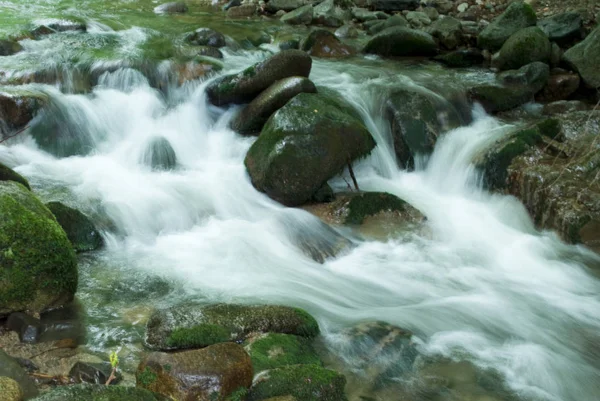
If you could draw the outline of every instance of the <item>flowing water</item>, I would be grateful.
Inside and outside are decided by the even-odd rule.
[[[304,307],[318,319],[324,333],[324,347],[350,376],[350,398],[374,394],[382,400],[417,400],[424,399],[590,401],[600,399],[600,283],[586,265],[598,259],[587,250],[563,244],[554,234],[535,230],[523,206],[514,198],[482,191],[472,158],[508,131],[507,126],[475,108],[469,125],[442,135],[429,159],[418,160],[414,173],[397,169],[389,128],[382,116],[382,88],[395,84],[456,89],[457,73],[462,81],[486,79],[484,73],[440,71],[439,67],[358,59],[341,62],[314,61],[311,78],[319,86],[336,90],[357,108],[378,144],[372,155],[354,166],[361,189],[390,192],[409,202],[428,218],[417,231],[390,230],[385,239],[339,226],[334,233],[307,211],[283,207],[253,189],[242,162],[254,139],[241,137],[226,127],[235,110],[209,107],[204,92],[206,82],[192,82],[164,93],[152,88],[144,75],[127,67],[103,74],[91,94],[66,94],[49,85],[30,86],[50,96],[68,130],[84,137],[92,151],[86,156],[56,158],[38,149],[32,138],[25,136],[0,146],[0,161],[13,167],[30,180],[34,189],[44,200],[62,200],[92,214],[102,226],[107,245],[103,251],[82,256],[79,298],[87,314],[89,350],[100,352],[119,347],[130,351],[132,365],[143,334],[143,321],[152,307],[171,305],[189,299],[216,302],[273,303]],[[369,375],[354,368],[352,359],[345,352],[342,330],[360,322],[381,320],[415,332],[420,355],[431,360],[469,361],[481,371],[492,372],[496,384],[470,383],[475,390],[456,389],[455,398],[429,398],[417,389],[415,375],[391,381],[387,392],[371,392]],[[107,2],[105,14],[97,12],[95,42],[104,35],[119,36],[118,52],[127,53],[150,35],[145,28],[108,26],[112,2]],[[328,241],[341,234],[353,240],[355,247],[320,265],[303,252],[296,242],[299,236]],[[178,169],[167,172],[153,171],[143,163],[146,146],[156,135],[168,139],[177,153]],[[226,51],[225,71],[237,71],[267,56],[274,47],[265,46],[264,51]],[[48,51],[40,42],[25,40],[26,53],[3,62],[5,67],[19,59],[39,60]],[[134,24],[152,21],[151,13],[137,13]],[[24,13],[27,3],[0,2]],[[74,33],[43,41],[80,40]],[[339,177],[331,181],[333,187],[344,191],[346,182]],[[133,2],[122,2],[125,11],[136,9]],[[188,30],[189,16],[177,29]],[[60,64],[60,57],[53,57],[48,62]],[[85,8],[70,9],[66,11],[83,13]]]

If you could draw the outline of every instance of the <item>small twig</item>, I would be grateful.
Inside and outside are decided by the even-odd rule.
[[[10,139],[15,137],[29,128],[29,125],[26,125],[26,126],[17,131],[13,134],[8,136],[7,137],[0,140],[0,143],[2,143]]]
[[[350,162],[348,162],[348,169],[354,185],[356,190],[356,191],[360,191],[356,178],[353,171],[352,166]]]
[[[116,379],[116,368],[115,366],[112,370],[110,375],[105,384],[105,385],[109,385],[112,381]]]

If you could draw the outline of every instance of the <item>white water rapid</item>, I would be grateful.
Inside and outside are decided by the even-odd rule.
[[[519,399],[553,401],[597,401],[600,397],[600,282],[581,261],[597,259],[585,250],[563,244],[554,234],[536,232],[523,206],[514,198],[486,193],[480,189],[478,176],[471,164],[474,155],[506,132],[498,121],[475,110],[474,123],[443,135],[428,161],[419,161],[417,171],[408,173],[397,169],[389,129],[384,125],[376,92],[386,79],[363,71],[347,72],[348,64],[315,61],[311,77],[317,84],[336,89],[359,109],[379,145],[370,157],[356,165],[356,174],[362,190],[388,191],[409,202],[427,216],[427,229],[383,241],[357,240],[354,249],[322,264],[313,261],[293,243],[298,233],[326,238],[330,235],[314,216],[302,210],[283,207],[253,189],[242,162],[254,139],[241,137],[226,127],[234,111],[207,106],[203,84],[191,84],[170,93],[167,101],[143,77],[130,69],[103,76],[91,95],[65,95],[53,89],[46,89],[67,114],[71,128],[89,137],[94,149],[88,156],[57,159],[37,149],[34,141],[26,137],[16,139],[8,146],[0,145],[0,160],[30,179],[35,189],[66,188],[82,208],[90,210],[100,205],[116,227],[104,233],[108,242],[105,254],[130,268],[167,277],[179,283],[187,296],[197,296],[212,301],[277,303],[304,307],[318,319],[327,339],[334,343],[336,331],[364,320],[382,320],[410,330],[418,336],[420,353],[470,361],[479,367],[495,369]],[[168,138],[176,153],[179,168],[170,172],[155,172],[141,163],[148,141],[158,135]],[[258,54],[228,55],[224,63],[236,71],[260,59]],[[335,179],[332,186],[345,187],[343,180]]]

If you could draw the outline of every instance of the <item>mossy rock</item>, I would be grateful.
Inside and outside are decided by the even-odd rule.
[[[398,14],[390,17],[384,20],[383,21],[379,19],[370,21],[364,24],[369,34],[374,35],[379,33],[389,28],[395,27],[410,28],[410,24],[403,15]]]
[[[218,48],[224,47],[227,45],[225,36],[221,33],[212,29],[208,28],[199,28],[194,32],[186,36],[185,40],[190,43],[199,46],[208,46]]]
[[[501,48],[511,35],[522,29],[535,25],[537,20],[535,12],[530,5],[520,1],[515,1],[509,5],[505,11],[498,17],[491,22],[479,35],[477,39],[478,47],[484,49],[495,51]]]
[[[551,56],[551,43],[541,29],[537,27],[530,27],[521,30],[512,35],[503,45],[500,51],[498,61],[498,67],[503,70],[517,69],[534,62],[540,62],[549,63]]]
[[[358,225],[362,224],[367,217],[374,216],[380,213],[389,212],[405,212],[410,205],[404,201],[397,197],[388,193],[380,192],[365,192],[352,197],[345,206],[347,213],[345,219],[345,224]]]
[[[258,139],[251,147],[246,156],[245,165],[255,188],[277,201],[289,206],[297,206],[306,202],[331,178],[342,171],[347,164],[359,158],[367,156],[375,146],[375,141],[361,121],[336,105],[336,101],[322,94],[301,93],[272,115],[264,127]]]
[[[264,90],[278,80],[293,76],[308,77],[312,66],[312,59],[305,52],[298,50],[286,50],[280,52],[264,61],[251,66],[239,73],[225,76],[213,82],[207,88],[207,95],[210,102],[217,106],[221,106],[233,103],[239,104],[248,102],[252,100]]]
[[[219,304],[210,306],[190,305],[182,305],[154,312],[147,323],[145,344],[152,349],[168,350],[205,347],[212,344],[230,341],[242,341],[251,333],[264,333],[269,332],[298,335],[305,337],[313,337],[319,334],[319,327],[314,318],[301,309],[282,306],[275,306],[267,305],[251,306],[231,304]]]
[[[14,388],[14,384],[6,380],[7,378],[12,380],[17,383],[18,386],[23,395],[26,399],[30,399],[38,395],[39,392],[34,381],[20,365],[18,361],[10,356],[0,348],[0,379],[5,379],[4,383],[4,386]],[[0,381],[0,395],[3,395],[3,385]]]
[[[267,370],[277,368],[288,365],[307,364],[321,365],[322,363],[312,346],[310,339],[293,335],[273,333],[268,333],[248,339],[245,344],[245,348],[251,358],[255,374]]]
[[[350,46],[345,44],[336,36],[330,31],[323,29],[317,29],[312,31],[302,43],[300,46],[301,50],[306,51],[310,56],[321,58],[339,58],[351,56],[356,53],[355,49]]]
[[[10,181],[0,181],[0,315],[6,315],[13,312],[27,310],[33,312],[41,312],[48,309],[61,306],[72,300],[77,287],[78,279],[77,263],[73,249],[65,233],[49,210],[28,190],[20,184]]]
[[[363,51],[366,53],[390,57],[415,56],[434,56],[437,52],[437,46],[432,36],[425,32],[409,28],[399,27],[393,27],[384,30],[370,40]]]
[[[282,16],[280,19],[283,22],[292,25],[308,25],[312,22],[313,16],[313,8],[312,4],[308,4],[301,7]]]
[[[29,181],[22,176],[10,168],[1,163],[0,164],[0,181],[12,181],[17,182],[24,186],[28,189],[30,189]]]
[[[483,55],[481,51],[477,49],[462,49],[434,57],[434,60],[438,61],[444,64],[449,67],[456,68],[464,68],[483,64],[484,59]]]
[[[0,376],[0,392],[3,401],[23,401],[23,393],[18,383],[14,380],[8,377]]]
[[[23,49],[22,47],[17,41],[4,39],[0,39],[0,56],[9,56],[15,54],[19,52]]]
[[[102,237],[89,218],[78,210],[69,207],[59,202],[50,202],[45,205],[52,212],[56,219],[67,235],[76,252],[83,252],[95,250],[99,248],[103,245],[103,241]]]
[[[248,401],[259,401],[274,397],[290,395],[302,401],[346,401],[347,399],[344,390],[346,384],[346,380],[344,376],[336,372],[317,365],[293,365],[285,367],[266,371],[256,378],[249,394]]]
[[[566,51],[563,56],[563,60],[571,67],[581,75],[583,82],[589,87],[596,88],[600,87],[600,55],[600,26],[598,26],[581,42]]]
[[[58,386],[36,398],[32,401],[123,401],[167,401],[164,397],[155,394],[147,390],[142,388],[119,386],[94,385],[90,384],[76,384],[78,385]]]
[[[481,84],[473,87],[469,89],[469,96],[472,101],[480,103],[488,113],[493,113],[510,110],[528,102],[533,100],[533,92],[526,86],[506,86],[495,84]]]

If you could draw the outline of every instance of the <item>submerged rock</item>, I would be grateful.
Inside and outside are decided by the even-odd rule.
[[[488,113],[493,113],[510,110],[528,102],[533,100],[533,94],[530,88],[523,86],[504,86],[496,84],[484,84],[477,85],[469,89],[469,97],[474,102],[480,103]]]
[[[264,61],[254,65],[237,74],[227,75],[215,81],[209,85],[206,91],[209,101],[216,106],[221,106],[233,103],[246,103],[250,101],[275,82],[281,79],[294,76],[308,77],[312,66],[312,59],[305,52],[297,50],[284,50]]]
[[[441,62],[449,67],[458,68],[462,68],[480,65],[483,63],[484,59],[482,52],[478,49],[471,48],[473,49],[464,49],[458,50],[448,53],[434,57],[434,60]]]
[[[10,181],[0,181],[0,255],[0,316],[19,311],[41,312],[48,309],[61,306],[72,300],[77,287],[78,279],[77,264],[74,251],[66,235],[51,213],[31,192],[21,185]]]
[[[137,386],[145,388],[169,398],[179,400],[198,400],[225,399],[237,391],[249,388],[252,383],[253,371],[251,360],[249,356],[241,346],[234,343],[227,343],[217,344],[198,350],[185,351],[176,353],[166,353],[156,352],[152,353],[140,363],[136,375]]]
[[[32,401],[108,401],[106,400],[115,401],[119,400],[128,401],[161,401],[165,399],[143,388],[120,386],[92,385],[93,384],[75,384],[77,385],[59,386],[55,387],[49,391],[38,397]]]
[[[498,17],[491,22],[479,35],[477,41],[478,47],[492,51],[499,50],[508,38],[520,30],[532,26],[536,24],[537,18],[534,10],[529,4],[519,1],[515,1],[509,5],[505,11]]]
[[[300,24],[308,25],[312,22],[313,18],[313,7],[310,3],[306,5],[301,7],[282,16],[280,19],[282,22],[287,23],[291,25],[302,25]]]
[[[170,143],[166,138],[160,136],[152,139],[143,154],[143,162],[154,170],[162,171],[166,171],[175,169],[177,165],[177,159],[176,154]]]
[[[313,30],[301,44],[300,48],[312,56],[322,58],[334,58],[347,57],[352,55],[356,52],[353,48],[343,43],[332,32],[322,29],[316,29],[318,30]]]
[[[537,27],[530,27],[521,30],[514,34],[505,42],[500,50],[498,61],[498,67],[503,70],[516,69],[533,62],[540,62],[549,63],[551,56],[551,46],[550,42],[544,33]]]
[[[16,360],[7,354],[4,350],[0,349],[0,378],[3,379],[0,383],[0,394],[4,394],[2,391],[2,383],[3,383],[7,391],[15,392],[14,383],[15,381],[23,395],[26,399],[30,399],[38,395],[38,390],[34,382],[27,374]],[[12,380],[13,382],[10,382],[7,378]]]
[[[250,306],[231,304],[218,304],[209,306],[189,305],[184,305],[157,311],[150,317],[147,326],[145,344],[152,349],[167,350],[191,348],[199,348],[222,342],[243,340],[251,333],[263,333],[268,332],[290,334],[308,337],[316,336],[320,331],[317,323],[312,316],[300,309],[288,307],[267,305],[261,306]]]
[[[21,45],[16,41],[14,40],[0,39],[0,56],[9,56],[15,54],[19,52],[23,49]]]
[[[384,30],[369,41],[364,50],[367,53],[375,54],[383,56],[431,56],[436,54],[437,50],[437,46],[431,35],[424,32],[408,28],[397,27],[393,27]]]
[[[563,56],[563,60],[571,67],[580,74],[583,81],[588,87],[595,88],[600,87],[600,68],[597,67],[600,65],[600,26],[593,30],[584,40],[566,51]]]
[[[346,380],[344,376],[331,370],[315,365],[292,365],[276,369],[269,370],[264,372],[256,378],[254,382],[248,397],[248,401],[256,401],[265,400],[274,397],[291,395],[299,400],[306,401],[347,401],[344,391]]]
[[[13,170],[1,163],[0,164],[0,181],[10,181],[17,182],[24,186],[28,189],[30,189],[29,181],[22,176]]]
[[[165,14],[186,13],[188,9],[187,5],[183,2],[168,2],[170,3],[165,3],[158,6],[154,8],[154,12],[158,14]]]
[[[76,252],[85,252],[95,250],[103,246],[103,238],[97,230],[91,220],[85,215],[78,210],[69,207],[59,202],[50,202],[45,205],[52,213],[55,217],[57,221],[63,229]]]
[[[258,135],[266,122],[272,114],[282,107],[291,99],[300,93],[316,93],[317,90],[314,84],[309,79],[302,77],[285,78],[274,83],[240,111],[232,121],[231,128],[238,133],[245,135]]]
[[[313,348],[310,340],[306,338],[286,334],[269,333],[254,337],[246,341],[244,347],[250,356],[255,374],[257,374],[263,371],[289,365],[306,364],[321,365],[323,364]]]
[[[226,46],[226,41],[225,36],[221,33],[209,28],[199,28],[194,32],[190,34],[186,37],[186,41],[192,44],[200,46],[208,46],[212,47],[219,48]]]
[[[329,98],[323,95],[302,93],[295,97],[273,115],[265,125],[258,139],[252,146],[246,155],[245,164],[253,184],[258,190],[264,192],[271,198],[289,206],[299,205],[306,202],[329,180],[355,159],[368,155],[375,146],[375,142],[360,120],[349,113]]]

